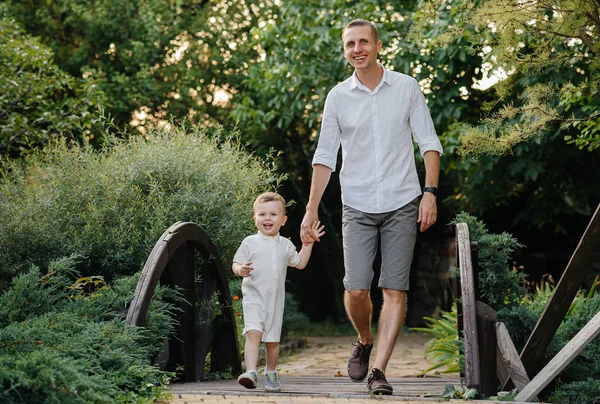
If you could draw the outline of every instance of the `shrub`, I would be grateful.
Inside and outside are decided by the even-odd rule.
[[[490,234],[482,221],[462,211],[450,224],[466,223],[469,228],[470,240],[478,243],[479,250],[478,255],[480,299],[491,306],[498,313],[499,321],[505,322],[512,339],[523,345],[537,320],[521,303],[526,294],[526,290],[521,286],[524,275],[510,269],[509,265],[511,253],[521,246],[516,239],[507,233],[497,234]],[[451,312],[443,312],[441,317],[425,317],[426,328],[414,328],[432,334],[433,338],[428,344],[426,355],[433,364],[426,372],[447,366],[445,373],[459,372],[464,363],[464,357],[461,351],[462,342],[458,341],[457,318],[456,305]]]
[[[511,255],[514,251],[522,246],[513,236],[507,233],[495,234],[490,234],[482,221],[462,211],[450,224],[464,223],[468,224],[471,241],[476,241],[479,247],[478,262],[480,268],[479,277],[479,285],[481,300],[497,310],[501,307],[511,306],[509,307],[519,306],[526,291],[521,285],[525,275],[510,268]]]
[[[57,256],[77,255],[83,257],[76,269],[83,275],[101,275],[109,281],[118,275],[131,275],[140,269],[158,238],[169,226],[178,221],[192,221],[203,227],[217,247],[222,263],[230,262],[241,240],[252,231],[252,202],[258,193],[277,187],[282,177],[274,174],[274,161],[262,161],[246,153],[235,139],[235,132],[218,141],[208,137],[198,128],[177,127],[170,129],[153,129],[145,137],[134,137],[124,141],[109,136],[106,145],[98,152],[87,146],[67,146],[66,141],[59,141],[28,157],[24,163],[16,163],[4,168],[0,182],[0,262],[0,289],[6,286],[12,277],[27,270],[33,264],[43,268]]]
[[[468,223],[472,241],[477,241],[479,245],[480,287],[481,294],[486,297],[489,304],[497,311],[499,320],[505,323],[515,346],[521,350],[554,291],[554,287],[547,282],[537,286],[531,295],[521,286],[524,275],[509,269],[510,254],[519,246],[518,242],[508,234],[490,235],[482,222],[465,213],[460,213],[451,224]],[[600,355],[600,340],[594,339],[573,362],[562,371],[558,379],[546,388],[544,399],[550,402],[587,403],[597,402],[600,391],[600,364],[597,359]],[[600,294],[598,290],[600,282],[597,277],[589,291],[579,291],[552,341],[545,358],[546,363],[562,349],[600,310]],[[434,363],[427,371],[443,366],[459,364],[461,353],[454,342],[458,336],[456,328],[450,326],[456,315],[456,308],[450,313],[443,313],[442,317],[426,318],[427,328],[421,329],[435,336],[428,346],[427,355]]]
[[[558,402],[590,403],[598,399],[600,390],[600,364],[597,360],[600,356],[600,340],[595,337],[585,348],[561,373],[551,395],[552,399]],[[600,310],[600,294],[593,289],[586,295],[581,291],[577,296],[571,309],[555,335],[546,355],[546,362],[556,355]]]
[[[165,301],[175,299],[173,291],[159,287],[151,304],[145,329],[129,326],[123,321],[124,309],[132,298],[137,280],[135,276],[118,279],[112,286],[104,285],[102,290],[89,293],[73,293],[75,257],[52,262],[47,273],[42,275],[40,269],[34,266],[30,271],[15,278],[11,286],[0,298],[0,401],[15,403],[46,402],[76,403],[99,402],[124,402],[147,401],[162,396],[161,389],[168,381],[169,375],[152,365],[164,341],[175,329],[174,307]],[[28,305],[34,297],[49,304]]]
[[[559,386],[556,391],[552,392],[548,398],[548,402],[578,404],[582,404],[597,403],[600,396],[600,383],[597,378],[590,377],[584,380],[560,385]]]

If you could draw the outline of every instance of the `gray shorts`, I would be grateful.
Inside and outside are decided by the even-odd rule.
[[[395,211],[377,214],[365,213],[348,206],[343,205],[342,222],[342,234],[344,254],[345,274],[343,282],[345,290],[370,289],[374,274],[373,265],[377,250],[380,244],[382,261],[380,277],[378,283],[378,287],[399,290],[408,290],[410,270],[416,237],[419,198],[415,198],[413,201]]]

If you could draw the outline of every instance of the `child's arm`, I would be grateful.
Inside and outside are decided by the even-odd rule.
[[[300,270],[305,268],[310,258],[314,241],[307,244],[303,244],[301,249],[299,253],[300,261],[295,267]],[[314,233],[318,238],[322,237],[325,233],[323,230],[324,226],[321,225],[320,221],[315,221],[311,227]]]

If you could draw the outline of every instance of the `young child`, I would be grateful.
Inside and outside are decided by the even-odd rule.
[[[242,285],[244,325],[243,333],[246,338],[244,355],[246,372],[239,376],[238,382],[245,387],[251,389],[256,388],[258,379],[257,365],[261,340],[265,343],[266,351],[265,386],[266,391],[280,391],[281,387],[276,369],[278,359],[285,298],[285,282],[288,265],[302,270],[310,259],[313,244],[303,245],[299,254],[290,240],[279,235],[279,230],[287,220],[284,197],[276,193],[268,192],[260,195],[254,202],[254,220],[258,230],[257,234],[245,238],[234,257],[232,269],[236,275],[243,277]],[[324,234],[323,227],[318,221],[311,226],[319,237]]]

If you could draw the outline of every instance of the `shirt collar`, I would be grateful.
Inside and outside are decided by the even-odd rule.
[[[260,238],[266,240],[274,239],[274,240],[279,242],[280,240],[280,236],[279,232],[278,234],[274,236],[270,236],[266,235],[259,230],[257,233]]]
[[[373,92],[374,92],[385,83],[391,85],[392,83],[389,70],[386,69],[382,64],[378,62],[378,64],[383,70],[383,75],[381,81]],[[350,78],[350,89],[359,88],[364,90],[368,88],[363,85],[357,77],[355,70]]]

